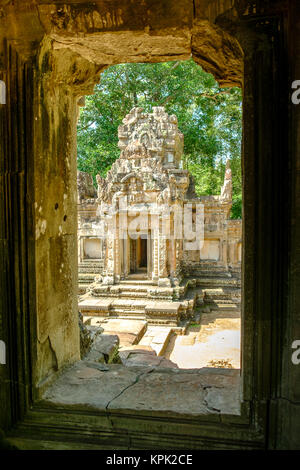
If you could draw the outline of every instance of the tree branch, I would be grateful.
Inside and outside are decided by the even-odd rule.
[[[85,131],[87,129],[97,121],[92,121],[91,123],[84,127],[81,127],[80,126],[79,131]]]

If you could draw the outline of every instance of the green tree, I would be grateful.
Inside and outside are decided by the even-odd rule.
[[[241,217],[241,163],[240,159],[241,147],[241,91],[237,88],[221,89],[212,75],[205,72],[192,60],[152,64],[121,64],[107,68],[101,75],[101,82],[95,88],[94,94],[86,98],[86,106],[81,109],[78,125],[78,169],[92,173],[94,177],[98,172],[104,177],[114,161],[119,157],[118,140],[118,127],[127,113],[135,106],[139,106],[147,112],[151,111],[153,106],[164,106],[168,114],[177,114],[179,128],[184,135],[184,166],[194,175],[197,193],[201,195],[218,194],[223,181],[226,159],[230,157],[233,176],[233,217]]]

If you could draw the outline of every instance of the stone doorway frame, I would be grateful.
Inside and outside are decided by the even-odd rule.
[[[3,289],[2,310],[11,312],[1,327],[1,333],[8,346],[9,367],[0,373],[5,386],[1,389],[2,398],[8,405],[1,415],[1,427],[8,429],[19,420],[23,420],[22,428],[34,435],[33,429],[44,428],[48,436],[59,430],[73,442],[82,437],[78,421],[91,426],[89,437],[98,432],[105,447],[104,431],[117,445],[182,448],[182,434],[197,448],[255,448],[292,446],[295,441],[299,401],[296,374],[290,360],[291,326],[296,325],[294,280],[290,254],[296,253],[295,239],[283,228],[290,227],[295,213],[293,198],[296,185],[290,169],[295,165],[295,138],[289,130],[289,124],[299,124],[299,117],[288,102],[289,81],[287,51],[296,40],[287,30],[287,22],[296,28],[297,2],[276,2],[276,8],[269,4],[262,8],[259,2],[237,2],[236,16],[231,16],[233,2],[213,2],[182,2],[177,9],[166,1],[164,17],[158,8],[151,19],[152,37],[173,26],[184,33],[178,39],[184,42],[188,34],[192,34],[191,49],[194,59],[223,83],[241,83],[238,42],[231,39],[235,35],[244,50],[244,111],[243,169],[244,181],[243,255],[243,344],[242,348],[243,396],[241,417],[211,415],[202,418],[170,416],[152,413],[128,413],[120,411],[118,430],[111,425],[108,413],[98,417],[97,425],[88,411],[76,410],[68,416],[68,432],[61,427],[63,409],[46,409],[36,403],[38,382],[41,390],[50,370],[56,371],[78,358],[78,348],[68,352],[68,346],[77,334],[74,315],[77,278],[72,260],[76,251],[76,216],[71,195],[76,193],[76,164],[69,159],[76,148],[74,137],[76,107],[76,97],[92,91],[95,77],[103,67],[74,52],[72,42],[64,48],[59,29],[61,22],[50,24],[45,15],[46,8],[58,10],[59,5],[42,2],[39,11],[47,35],[41,43],[44,32],[35,31],[36,37],[18,44],[10,37],[2,43],[3,61],[0,78],[6,80],[8,93],[7,107],[1,107],[1,127],[4,144],[2,151],[1,183],[5,197],[1,204],[1,257]],[[144,16],[137,7],[137,24],[128,25],[126,15],[121,15],[120,30],[140,31],[147,26],[138,22]],[[56,268],[54,259],[68,260],[61,276],[55,279]],[[70,322],[69,328],[55,329],[54,321]],[[69,215],[63,233],[58,231],[66,211]],[[132,16],[127,1],[120,3],[125,12]],[[44,272],[36,272],[40,262],[44,262]],[[42,208],[40,216],[36,217],[35,205]],[[57,39],[61,39],[59,48],[51,49]],[[70,80],[62,82],[68,67]],[[9,8],[9,21],[14,13],[12,4]],[[41,332],[36,325],[44,322],[45,327]],[[149,50],[145,45],[144,53],[149,61]],[[215,40],[219,41],[219,50],[214,49]],[[37,37],[41,46],[37,56]],[[112,24],[110,33],[114,34],[116,26]],[[38,123],[35,119],[36,115],[43,117]],[[51,136],[51,147],[45,138]],[[300,65],[300,55],[297,49],[297,60]],[[54,256],[50,259],[45,254],[50,252]],[[70,306],[64,314],[64,305]],[[50,183],[46,190],[45,181]]]

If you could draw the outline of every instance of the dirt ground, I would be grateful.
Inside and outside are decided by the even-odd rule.
[[[164,354],[166,358],[177,364],[179,368],[221,367],[239,369],[240,365],[240,315],[236,312],[217,312],[207,314],[203,313],[199,324],[191,324],[187,331],[187,335],[181,336],[173,334]]]

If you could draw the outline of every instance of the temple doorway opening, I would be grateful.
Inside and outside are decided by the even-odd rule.
[[[91,329],[99,327],[105,336],[118,337],[118,348],[112,348],[111,362],[117,359],[128,366],[138,363],[175,368],[193,368],[212,367],[240,369],[241,264],[242,260],[242,220],[234,217],[232,209],[236,203],[232,166],[236,169],[237,162],[228,155],[222,165],[220,185],[213,194],[199,194],[199,186],[205,182],[205,178],[199,178],[199,166],[187,165],[184,150],[184,136],[180,129],[177,114],[169,114],[163,106],[154,106],[148,111],[135,105],[123,119],[118,129],[119,154],[104,177],[98,173],[95,179],[88,172],[78,171],[78,238],[79,254],[84,247],[89,247],[90,257],[95,251],[95,239],[99,239],[100,254],[98,258],[79,256],[79,309],[86,327]]]
[[[136,239],[130,239],[130,274],[145,274],[147,277],[147,263],[148,253],[147,255],[148,247],[148,237],[140,236]]]
[[[143,268],[147,269],[147,251],[148,239],[146,238],[139,238],[139,252],[140,256],[139,261],[139,268]]]
[[[130,273],[141,272],[147,272],[147,253],[148,239],[144,237],[141,236],[136,239],[137,240],[131,239],[131,258],[133,262],[133,268]]]

